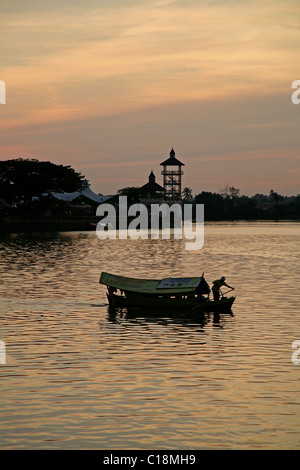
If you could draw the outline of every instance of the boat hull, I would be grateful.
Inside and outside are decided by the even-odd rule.
[[[110,307],[117,308],[128,308],[145,309],[150,310],[154,313],[157,311],[180,311],[184,313],[193,311],[194,313],[202,311],[211,312],[231,311],[232,304],[235,300],[235,297],[230,297],[228,298],[224,297],[217,301],[208,300],[202,301],[196,298],[151,298],[136,294],[127,296],[115,294],[107,294]]]

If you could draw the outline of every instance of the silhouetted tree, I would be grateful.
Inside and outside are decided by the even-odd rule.
[[[226,199],[226,198],[231,199],[235,199],[239,197],[240,190],[237,188],[236,188],[233,186],[226,185],[221,191],[220,193],[223,198]]]
[[[182,197],[183,201],[191,201],[193,198],[192,193],[192,189],[188,187],[185,187],[182,192]]]
[[[274,201],[275,205],[278,206],[279,202],[280,201],[284,199],[283,196],[280,195],[272,189],[271,189],[269,193],[270,198]]]
[[[130,204],[139,203],[140,199],[141,192],[140,187],[126,187],[121,189],[120,189],[117,191],[118,195],[123,196],[127,196],[127,200],[128,204]]]
[[[0,162],[0,197],[10,203],[23,201],[27,205],[31,203],[33,197],[39,197],[45,193],[53,191],[59,192],[62,191],[70,192],[75,191],[81,187],[83,182],[84,177],[69,166],[59,165],[46,161],[39,161],[36,159],[25,159],[19,158]]]
[[[204,214],[205,220],[220,220],[224,219],[225,211],[225,202],[221,195],[216,193],[207,192],[203,191],[203,192],[195,196],[194,203],[197,204],[204,204]]]

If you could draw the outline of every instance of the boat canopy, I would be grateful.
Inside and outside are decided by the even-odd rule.
[[[211,291],[203,276],[195,277],[167,278],[158,280],[152,279],[140,279],[124,277],[104,272],[102,272],[100,278],[99,283],[106,285],[106,286],[130,292],[154,294],[180,294],[189,293],[197,291],[198,294],[207,294]]]

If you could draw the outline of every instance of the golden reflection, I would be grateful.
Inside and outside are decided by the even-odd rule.
[[[160,449],[162,443],[167,448],[200,448],[229,449],[284,449],[298,447],[299,421],[298,366],[291,362],[292,347],[299,329],[298,309],[299,297],[290,281],[299,270],[300,224],[239,223],[235,224],[210,224],[206,226],[204,248],[197,253],[184,252],[184,241],[153,240],[101,241],[92,232],[66,234],[4,237],[0,243],[1,294],[0,339],[6,344],[6,364],[0,366],[2,415],[0,434],[1,448],[124,449]],[[195,317],[168,314],[154,316],[143,312],[133,315],[127,312],[109,312],[107,304],[99,291],[99,273],[108,267],[113,271],[135,276],[147,274],[151,277],[175,271],[189,274],[205,270],[205,278],[210,282],[223,273],[236,288],[237,299],[232,316],[207,314]]]

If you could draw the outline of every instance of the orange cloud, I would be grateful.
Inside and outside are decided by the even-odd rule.
[[[295,9],[300,10],[293,1],[293,15],[288,6],[275,2],[243,4],[237,2],[195,3],[188,9],[189,2],[154,2],[142,1],[139,8],[96,8],[91,11],[83,9],[61,12],[55,9],[29,15],[16,13],[7,15],[3,33],[9,45],[7,52],[8,58],[4,73],[8,89],[8,98],[17,115],[15,119],[7,121],[7,128],[14,125],[21,127],[25,117],[30,124],[61,122],[92,116],[106,115],[144,108],[164,103],[214,99],[229,99],[240,94],[268,94],[282,88],[287,75],[291,81],[296,75],[298,61],[298,51],[295,45],[300,36],[295,19]]]

